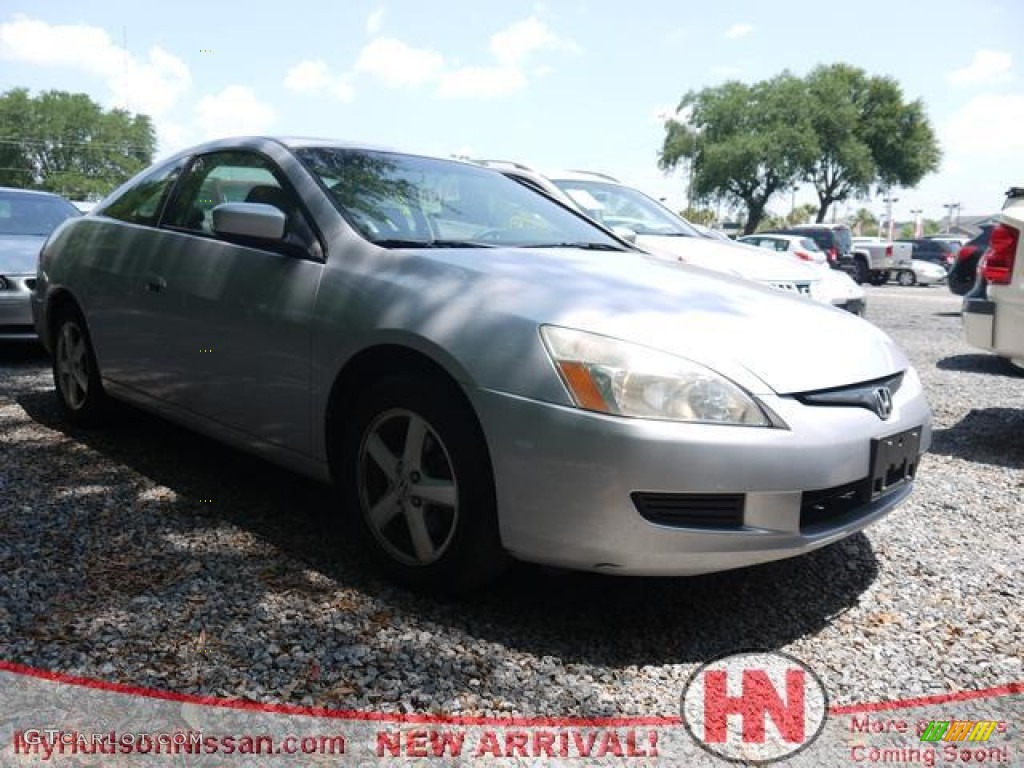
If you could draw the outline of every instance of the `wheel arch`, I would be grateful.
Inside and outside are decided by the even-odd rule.
[[[335,376],[325,404],[322,439],[326,457],[330,462],[332,453],[331,448],[340,437],[345,423],[345,416],[361,392],[375,381],[387,376],[426,376],[442,382],[472,417],[474,425],[488,451],[487,461],[490,465],[490,451],[479,416],[461,381],[468,378],[461,369],[453,363],[447,365],[423,351],[404,344],[388,341],[364,348],[347,360]]]
[[[47,296],[45,306],[45,321],[43,331],[46,337],[41,340],[46,349],[51,350],[54,341],[55,323],[63,310],[71,309],[81,314],[84,321],[84,313],[80,304],[71,291],[64,288],[55,288]]]

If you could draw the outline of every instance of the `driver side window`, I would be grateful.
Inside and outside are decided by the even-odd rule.
[[[287,231],[294,230],[301,215],[299,203],[292,193],[281,185],[270,162],[257,154],[246,152],[222,152],[196,157],[182,181],[180,190],[170,207],[164,221],[166,226],[208,235],[215,235],[212,224],[212,211],[219,204],[231,202],[255,202],[273,205],[281,210],[288,219]]]

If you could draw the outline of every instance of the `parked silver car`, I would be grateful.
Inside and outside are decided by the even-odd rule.
[[[41,253],[34,305],[37,329],[52,354],[58,401],[67,418],[84,425],[99,423],[108,396],[124,399],[342,489],[379,564],[404,583],[441,590],[469,587],[495,574],[510,557],[552,565],[619,574],[697,574],[790,557],[829,544],[875,521],[906,498],[931,433],[931,417],[919,379],[900,350],[880,330],[851,315],[742,280],[651,259],[580,215],[500,174],[472,164],[324,141],[251,138],[210,143],[179,154],[124,185],[90,215],[60,227]]]
[[[62,197],[51,193],[12,188],[0,187],[0,340],[36,341],[31,310],[30,295],[34,282],[39,251],[49,234],[64,220],[80,215],[77,209]]]

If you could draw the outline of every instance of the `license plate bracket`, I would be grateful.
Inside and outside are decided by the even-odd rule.
[[[922,428],[918,427],[871,441],[871,461],[870,498],[874,500],[895,490],[912,480],[916,473],[919,460]]]

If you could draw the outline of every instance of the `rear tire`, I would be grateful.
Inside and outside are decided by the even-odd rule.
[[[479,586],[499,574],[510,560],[501,547],[493,473],[485,441],[473,413],[453,386],[433,376],[386,377],[373,383],[359,395],[331,461],[348,509],[356,516],[359,532],[377,566],[390,578],[410,588],[436,594],[456,594]]]
[[[899,285],[907,287],[915,285],[917,281],[915,273],[911,270],[901,270],[898,275],[897,281]]]
[[[83,316],[75,306],[58,309],[53,326],[54,330],[52,365],[58,404],[63,417],[72,424],[83,427],[98,427],[105,421],[108,414],[109,400],[104,390],[90,335]]]

